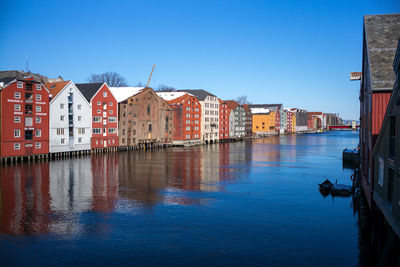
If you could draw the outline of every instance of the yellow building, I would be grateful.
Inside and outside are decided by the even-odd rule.
[[[258,108],[256,109],[252,109],[252,130],[254,133],[269,132],[275,132],[276,116],[275,112],[268,109]]]

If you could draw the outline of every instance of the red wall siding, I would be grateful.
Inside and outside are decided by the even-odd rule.
[[[92,129],[97,128],[106,129],[106,136],[103,136],[103,132],[99,134],[94,134],[92,130],[91,149],[95,148],[114,147],[118,146],[118,128],[117,124],[118,118],[117,108],[118,108],[117,102],[105,83],[98,92],[94,96],[91,101],[92,109]],[[93,116],[100,116],[107,121],[107,125],[103,125],[103,121],[99,122],[93,122]],[[108,117],[117,117],[116,122],[108,122]],[[109,128],[115,128],[117,132],[110,134],[108,131]],[[103,105],[105,103],[107,104],[107,108],[103,110]],[[104,92],[106,92],[106,96],[104,96]],[[104,115],[103,112],[107,112]],[[97,103],[100,102],[100,105]],[[112,105],[109,104],[112,103]]]
[[[382,124],[383,120],[387,107],[391,94],[391,90],[390,92],[386,91],[381,93],[373,92],[372,97],[372,134],[374,135],[378,135]]]
[[[37,83],[32,83],[32,90],[28,91],[26,89],[26,82],[23,82],[23,88],[17,88],[17,82],[15,82],[1,90],[1,114],[2,118],[1,123],[1,157],[19,156],[39,154],[47,154],[49,151],[49,93],[42,84],[41,89],[37,91],[36,87]],[[33,136],[32,140],[25,140],[25,130],[33,130]],[[25,127],[25,117],[31,117],[33,122],[32,126],[28,127]],[[32,112],[28,114],[25,114],[25,104],[31,104],[32,106]],[[26,101],[25,94],[26,92],[33,93],[32,100],[28,103]],[[14,111],[14,105],[18,103],[21,107],[20,111]],[[14,130],[20,130],[20,137],[14,137]],[[14,143],[20,143],[20,150],[14,150]],[[15,99],[14,93],[18,91],[21,95],[20,99]],[[14,122],[14,116],[20,116],[20,122],[18,123]],[[36,130],[41,130],[41,134],[39,138],[35,134]],[[36,123],[36,117],[41,117],[41,123]],[[36,100],[36,95],[41,95],[41,100]],[[36,112],[36,107],[38,106],[42,107],[40,111]],[[40,148],[36,148],[36,143],[40,143]]]
[[[229,115],[228,108],[226,104],[226,103],[220,101],[219,106],[219,130],[220,138],[218,139],[228,139],[229,137]]]

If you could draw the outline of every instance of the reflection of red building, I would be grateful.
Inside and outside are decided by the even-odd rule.
[[[101,211],[108,212],[114,210],[116,202],[118,198],[119,185],[118,180],[118,174],[119,167],[118,158],[118,154],[107,154],[109,155],[92,156],[91,160],[92,176],[92,209],[96,211]]]
[[[49,224],[50,203],[49,182],[49,162],[42,162],[37,164],[24,164],[16,166],[8,166],[1,168],[1,208],[0,231],[4,233],[17,235],[20,234],[29,235],[39,233],[47,233]]]
[[[23,156],[45,154],[49,153],[49,92],[40,81],[19,71],[0,71],[1,127],[1,157]]]
[[[176,156],[174,156],[173,167],[173,176],[175,181],[174,186],[179,185],[178,188],[184,190],[196,191],[201,189],[201,182],[202,170],[201,165],[202,149],[190,150],[184,150],[177,152]]]
[[[219,129],[220,139],[225,139],[229,138],[229,118],[228,107],[227,105],[223,100],[219,99],[220,106],[219,107]]]

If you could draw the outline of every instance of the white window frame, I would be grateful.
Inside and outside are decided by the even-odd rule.
[[[42,100],[41,95],[42,94],[36,94],[36,101],[41,101]]]
[[[38,149],[42,148],[41,147],[41,143],[40,142],[36,142],[35,144],[35,148]]]
[[[35,132],[36,137],[41,137],[41,129],[36,129]]]
[[[64,109],[65,104],[61,103],[60,104],[60,109]]]
[[[17,84],[17,88],[23,88],[23,82],[22,81],[18,81]]]
[[[18,129],[14,129],[14,138],[20,138],[21,137],[21,133],[19,132],[22,132]]]
[[[41,84],[36,84],[36,90],[39,90],[40,92],[41,88]]]
[[[21,111],[21,105],[19,104],[14,104],[14,111]]]
[[[107,97],[107,92],[105,90],[103,93],[103,97]]]
[[[35,122],[37,123],[41,123],[41,117],[35,117]]]
[[[21,145],[19,144],[21,143],[14,143],[14,150],[20,150]]]
[[[21,121],[21,117],[19,116],[14,116],[14,123],[20,123]]]
[[[36,106],[35,109],[36,112],[41,112],[41,106]]]
[[[21,93],[19,92],[14,92],[14,98],[17,99],[21,99]]]

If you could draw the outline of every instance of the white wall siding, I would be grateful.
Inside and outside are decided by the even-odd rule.
[[[91,123],[90,108],[89,104],[74,84],[75,83],[71,82],[55,96],[54,96],[50,103],[50,153],[64,152],[84,150],[90,150],[91,130]],[[68,96],[72,93],[73,95],[72,99],[73,129],[73,138],[70,138],[69,133],[69,109]],[[57,134],[57,129],[64,129],[64,134]],[[61,120],[61,116],[64,116],[64,120]],[[64,143],[60,142],[64,138]],[[60,108],[62,104],[64,108]],[[79,105],[81,109],[78,109]]]

